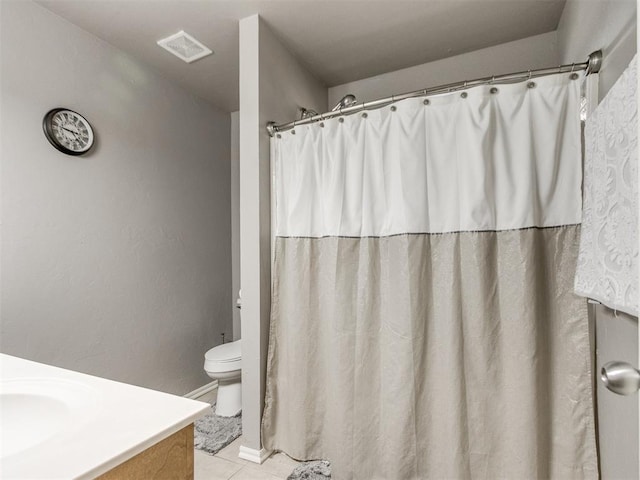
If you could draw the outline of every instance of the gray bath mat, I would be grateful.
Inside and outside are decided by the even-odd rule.
[[[287,478],[287,480],[327,480],[331,479],[331,473],[330,462],[325,460],[321,460],[315,461],[306,462],[296,467],[293,471]]]
[[[195,421],[194,427],[194,447],[209,454],[213,455],[231,443],[242,434],[242,418],[240,413],[233,417],[223,417],[215,414],[215,403],[209,412],[203,417]]]

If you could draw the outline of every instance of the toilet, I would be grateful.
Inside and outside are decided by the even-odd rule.
[[[241,376],[241,340],[224,344],[215,347],[207,351],[205,355],[204,369],[209,377],[218,381],[217,399],[215,413],[220,416],[229,417],[237,415],[242,410]]]

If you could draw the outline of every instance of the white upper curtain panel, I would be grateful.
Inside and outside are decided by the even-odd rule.
[[[570,74],[561,74],[510,85],[483,86],[435,97],[407,99],[383,108],[297,127],[272,140],[272,156],[276,197],[276,235],[283,237],[323,237],[327,236],[374,237],[402,234],[506,230],[579,224],[581,220],[581,150],[579,112],[581,78],[572,80]]]

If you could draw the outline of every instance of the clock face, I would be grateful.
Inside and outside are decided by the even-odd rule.
[[[50,143],[59,150],[70,155],[80,155],[86,153],[93,146],[94,140],[94,134],[91,126],[87,120],[79,114],[71,110],[59,108],[49,111],[44,119],[43,124],[45,134]]]

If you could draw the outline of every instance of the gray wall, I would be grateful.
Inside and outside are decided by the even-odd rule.
[[[557,30],[560,57],[562,62],[581,61],[593,50],[603,49],[603,63],[599,80],[599,99],[603,98],[630,62],[637,50],[636,0],[582,0],[576,1],[568,0]],[[596,381],[600,459],[600,467],[603,480],[639,478],[638,457],[638,394],[624,397],[608,392],[598,377]],[[624,360],[638,367],[638,319],[621,313],[615,313],[602,305],[592,309],[595,318],[596,360],[594,371],[597,377],[604,363],[614,360]]]
[[[243,369],[243,447],[260,450],[260,422],[264,401],[266,362],[270,308],[271,250],[270,181],[270,142],[265,127],[268,120],[287,121],[297,117],[299,105],[325,112],[327,105],[327,89],[290,54],[265,23],[257,15],[240,20],[240,201],[241,261]]]
[[[231,336],[230,114],[219,111],[167,81],[146,66],[30,1],[1,1],[2,218],[1,350],[5,353],[182,395],[210,381],[202,369],[205,350],[219,343],[222,330]],[[69,157],[53,149],[43,135],[41,124],[45,112],[62,105],[84,114],[96,129],[98,141],[95,151],[84,157]]]
[[[329,89],[329,105],[333,106],[347,93],[355,94],[359,102],[369,101],[388,96],[463,80],[557,65],[559,60],[557,46],[556,31],[519,40],[399,70],[333,87]]]

